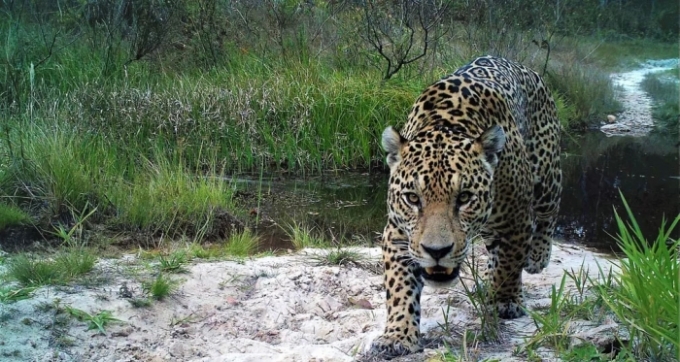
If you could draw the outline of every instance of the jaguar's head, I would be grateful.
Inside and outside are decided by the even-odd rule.
[[[450,127],[434,126],[422,130],[408,141],[390,126],[382,134],[382,144],[387,154],[387,162],[390,168],[388,195],[389,217],[409,238],[409,250],[412,260],[422,268],[425,280],[435,285],[446,285],[456,280],[471,243],[491,214],[493,199],[492,181],[500,154],[505,144],[505,134],[500,126],[494,125],[475,138]]]

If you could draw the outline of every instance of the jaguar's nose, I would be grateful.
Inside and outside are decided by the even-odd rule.
[[[430,256],[436,260],[438,260],[444,257],[449,253],[450,253],[453,247],[453,244],[442,248],[437,248],[422,246],[425,252],[430,255]]]

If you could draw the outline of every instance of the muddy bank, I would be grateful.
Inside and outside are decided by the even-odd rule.
[[[167,300],[153,303],[149,308],[134,308],[128,298],[141,295],[141,287],[135,276],[143,269],[143,263],[132,254],[116,260],[101,260],[93,273],[107,277],[108,283],[94,287],[76,286],[40,288],[33,298],[0,307],[1,333],[0,353],[6,361],[270,361],[351,361],[359,359],[374,338],[381,334],[385,320],[384,294],[378,261],[380,253],[379,248],[354,248],[362,256],[361,266],[318,266],[319,256],[328,251],[308,250],[286,256],[261,258],[243,261],[200,262],[190,265],[188,273],[176,276],[182,280],[179,291]],[[422,328],[431,343],[424,353],[401,358],[396,361],[419,361],[443,348],[440,344],[444,339],[455,346],[464,330],[479,328],[479,323],[468,300],[459,285],[450,289],[426,289],[423,297]],[[549,304],[550,284],[559,283],[565,270],[578,269],[582,263],[593,272],[597,270],[596,263],[606,267],[611,264],[600,255],[573,246],[559,245],[554,248],[550,267],[539,275],[525,275],[527,306],[537,308]],[[491,356],[510,361],[514,346],[533,333],[535,324],[529,317],[504,322],[504,343],[478,347],[481,356]],[[92,314],[108,309],[120,322],[106,327],[106,335],[87,329],[86,323],[71,320],[55,323],[64,318],[54,311],[69,305]],[[442,333],[446,318],[449,324],[449,333]],[[462,278],[471,284],[468,274]]]

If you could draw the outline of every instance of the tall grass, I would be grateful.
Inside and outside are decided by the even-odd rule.
[[[8,154],[9,147],[4,149],[8,165],[4,173],[0,174],[0,188],[5,195],[13,195],[21,202],[37,210],[40,218],[47,221],[57,218],[62,218],[79,213],[91,206],[98,208],[92,219],[100,221],[105,217],[112,226],[151,232],[160,231],[174,237],[183,233],[209,235],[214,232],[213,225],[216,215],[233,210],[231,198],[232,190],[230,184],[222,178],[216,163],[204,164],[206,171],[190,169],[183,164],[178,152],[168,148],[149,150],[152,157],[148,158],[135,145],[111,140],[108,135],[94,133],[92,129],[77,129],[78,125],[70,125],[58,121],[52,124],[44,120],[37,120],[20,130],[21,122],[14,123],[15,130],[6,137],[6,144],[12,145],[13,154]]]
[[[201,236],[215,234],[221,227],[219,215],[233,212],[230,185],[222,180],[222,175],[241,172],[283,170],[300,174],[317,173],[323,170],[363,169],[382,164],[384,157],[377,141],[386,125],[402,125],[414,100],[426,85],[485,51],[507,56],[541,70],[545,49],[533,45],[535,34],[520,30],[471,34],[464,42],[455,30],[436,47],[437,51],[407,66],[388,82],[382,82],[382,72],[365,59],[377,54],[359,38],[339,39],[354,33],[318,33],[321,38],[345,47],[333,52],[303,36],[273,42],[262,37],[260,44],[229,42],[205,29],[211,44],[220,49],[212,54],[196,54],[207,50],[179,33],[169,35],[168,41],[189,43],[189,51],[175,51],[171,44],[164,44],[142,59],[130,61],[130,52],[135,46],[120,33],[106,41],[102,28],[79,23],[79,18],[37,24],[29,11],[16,18],[8,11],[0,28],[6,35],[0,67],[5,71],[0,80],[0,113],[4,119],[0,132],[0,193],[13,196],[13,203],[36,214],[39,222],[69,224],[69,215],[79,214],[89,206],[98,211],[88,220],[122,230],[174,237],[193,234]],[[612,106],[611,84],[605,74],[580,61],[588,57],[565,46],[556,46],[546,70],[565,129],[602,118]],[[50,53],[41,31],[56,33],[54,54]],[[69,25],[82,32],[82,41],[72,41],[72,32],[59,32]],[[281,56],[295,49],[306,49],[304,56]],[[335,29],[337,24],[323,21],[318,29]],[[223,31],[233,31],[234,23],[225,23]],[[227,14],[216,14],[221,22]],[[469,49],[463,58],[461,48]],[[223,61],[216,54],[226,55]]]
[[[665,72],[648,74],[642,82],[641,85],[646,92],[650,95],[654,102],[652,112],[652,116],[655,122],[655,132],[662,134],[666,134],[677,137],[680,131],[680,80],[678,77],[678,70],[675,69],[670,72]]]
[[[233,234],[226,243],[223,248],[224,253],[227,255],[239,257],[245,257],[253,254],[255,251],[259,243],[259,237],[253,233],[250,229],[246,229],[241,233]]]
[[[90,272],[93,268],[97,259],[95,255],[86,249],[75,248],[60,252],[57,256],[52,259],[41,259],[26,255],[19,255],[11,259],[8,264],[7,275],[13,279],[28,287],[45,285],[61,285],[69,282]]]
[[[581,128],[590,124],[596,124],[605,119],[607,114],[615,112],[620,106],[614,99],[613,85],[608,73],[591,65],[581,64],[574,55],[555,64],[547,74],[546,79],[556,99],[560,120],[566,129],[573,128]]]
[[[227,181],[222,178],[220,174],[214,173],[203,175],[192,173],[179,162],[174,162],[159,154],[154,161],[143,159],[145,164],[138,169],[138,173],[127,179],[122,175],[111,181],[111,186],[106,195],[116,208],[116,213],[112,220],[114,224],[146,231],[161,231],[172,236],[178,236],[184,233],[191,234],[212,234],[215,217],[221,213],[232,209],[231,199],[232,189]]]
[[[598,294],[626,328],[630,334],[632,343],[628,347],[636,357],[646,360],[669,361],[680,356],[680,330],[678,326],[680,319],[680,277],[677,251],[680,246],[680,241],[670,239],[671,233],[680,221],[680,215],[676,216],[670,224],[662,223],[658,236],[653,241],[645,238],[628,204],[622,199],[629,221],[627,222],[615,211],[615,217],[619,231],[618,242],[625,256],[618,264],[621,273],[615,276],[614,287],[600,286],[597,290]]]
[[[0,185],[6,193],[26,197],[40,202],[41,206],[49,208],[54,215],[63,212],[67,206],[80,210],[85,207],[89,200],[96,197],[101,187],[106,185],[102,182],[111,173],[116,173],[118,160],[114,154],[107,152],[102,143],[90,136],[74,132],[63,127],[22,123],[15,123],[12,127],[16,131],[6,137],[6,142],[16,154],[9,155],[8,167],[0,179]]]
[[[381,86],[371,75],[360,71],[339,72],[318,63],[303,64],[278,61],[268,66],[262,65],[255,59],[244,58],[237,69],[219,69],[204,75],[186,74],[181,77],[161,75],[144,82],[108,88],[81,86],[61,106],[63,118],[84,131],[96,129],[119,141],[131,142],[148,155],[153,148],[181,148],[187,166],[192,167],[214,157],[223,161],[229,170],[250,171],[263,164],[270,169],[282,168],[301,171],[351,167],[366,167],[381,157],[375,140],[386,125],[402,120],[421,88],[421,84]]]

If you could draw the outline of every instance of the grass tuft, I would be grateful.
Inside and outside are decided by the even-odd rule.
[[[30,221],[30,216],[25,212],[16,206],[0,203],[0,231],[10,226],[14,226],[23,224]]]
[[[22,300],[31,298],[33,291],[36,289],[32,287],[26,287],[18,288],[7,286],[3,286],[5,287],[0,287],[0,303],[5,304],[10,304]]]
[[[106,333],[105,329],[107,325],[117,322],[122,322],[121,320],[114,318],[112,312],[105,310],[98,313],[94,315],[92,315],[82,310],[68,306],[64,307],[68,313],[80,321],[84,321],[88,322],[88,330],[97,329],[99,333],[105,335]]]
[[[622,195],[622,199],[629,222],[625,222],[615,209],[615,217],[619,232],[617,239],[625,257],[617,262],[621,272],[614,276],[613,286],[601,285],[597,289],[598,294],[629,332],[634,343],[628,347],[636,358],[669,361],[678,357],[680,346],[678,323],[680,319],[680,278],[677,254],[680,242],[670,238],[671,233],[680,221],[680,214],[669,224],[662,222],[659,233],[655,240],[647,240],[643,235],[632,211]]]
[[[253,233],[250,229],[245,229],[242,233],[238,233],[231,236],[223,248],[225,254],[238,257],[243,257],[248,256],[253,254],[259,244],[259,237]]]
[[[68,283],[78,277],[88,273],[93,269],[97,259],[92,253],[85,249],[77,249],[64,251],[60,253],[53,259],[38,259],[24,255],[20,255],[11,259],[8,263],[8,269],[7,273],[9,277],[16,280],[25,286],[32,287],[46,285],[63,285]]]
[[[330,246],[330,243],[312,229],[299,223],[294,223],[289,225],[288,225],[285,231],[294,247],[298,250],[306,248],[325,248]]]
[[[159,273],[155,279],[142,283],[143,290],[154,299],[159,301],[163,300],[172,294],[177,290],[177,282],[167,277],[163,273]]]
[[[670,73],[665,72],[649,74],[644,79],[641,84],[642,88],[650,95],[654,102],[652,112],[652,116],[655,122],[655,127],[654,132],[661,134],[666,134],[677,137],[680,131],[680,79],[678,79],[677,69]]]
[[[322,265],[331,266],[331,265],[338,266],[352,266],[363,267],[367,258],[361,254],[361,253],[347,249],[337,248],[337,249],[329,251],[320,255],[313,255],[312,258],[318,266]]]
[[[188,271],[185,266],[188,262],[187,254],[183,251],[175,251],[168,256],[160,255],[158,256],[159,266],[161,272],[179,273],[184,273]]]

